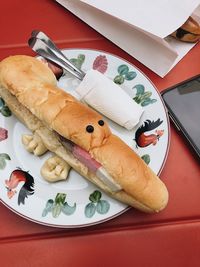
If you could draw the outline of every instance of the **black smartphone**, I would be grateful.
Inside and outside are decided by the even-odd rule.
[[[186,138],[189,143],[200,158],[200,74],[175,86],[167,89],[161,94],[168,110],[169,116],[179,131],[181,131]]]

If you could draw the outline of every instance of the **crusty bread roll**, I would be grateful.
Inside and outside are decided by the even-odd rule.
[[[179,40],[186,42],[195,42],[199,40],[200,36],[200,25],[191,17],[189,17],[187,21],[179,28],[173,33],[170,35],[172,36]]]
[[[25,109],[24,114],[28,114],[32,121],[36,120],[35,124],[44,126],[38,126],[37,133],[43,128],[43,132],[39,134],[47,148],[51,150],[68,162],[73,168],[113,197],[127,204],[147,212],[157,212],[163,209],[167,205],[168,199],[168,192],[165,185],[137,154],[121,140],[116,136],[112,134],[106,122],[102,125],[97,122],[102,121],[102,116],[95,111],[76,100],[75,98],[57,87],[54,75],[48,67],[43,63],[32,57],[19,55],[6,58],[0,64],[0,82],[1,88],[0,93],[12,111],[12,102],[19,103],[20,109]],[[118,192],[114,192],[95,175],[79,162],[77,166],[77,161],[70,152],[63,147],[59,140],[59,135],[71,141],[85,150],[98,162],[103,166],[121,188]],[[51,141],[49,146],[46,144],[50,135],[53,140],[59,143],[56,146],[60,146],[63,153],[58,153],[59,149],[51,149]],[[86,130],[88,126],[92,126],[93,131],[89,132]],[[27,125],[26,121],[21,113],[18,117],[22,117],[22,121]],[[65,156],[66,152],[68,156]]]

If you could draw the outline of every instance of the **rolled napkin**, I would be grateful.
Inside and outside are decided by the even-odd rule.
[[[93,108],[101,113],[113,121],[129,130],[133,129],[135,125],[137,125],[143,112],[142,107],[135,102],[126,92],[111,80],[102,74],[98,71],[94,70],[88,70],[83,80],[75,90],[80,100],[85,102]]]

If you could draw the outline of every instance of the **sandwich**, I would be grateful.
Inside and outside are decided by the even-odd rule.
[[[74,169],[84,177],[93,183],[112,197],[122,202],[145,212],[158,212],[166,207],[168,200],[168,191],[165,185],[144,161],[126,144],[117,136],[112,133],[107,123],[100,114],[61,89],[57,87],[57,81],[53,73],[48,66],[39,60],[33,57],[23,55],[9,56],[0,62],[0,94],[10,109],[22,123],[34,133],[38,134],[47,148],[65,161]]]

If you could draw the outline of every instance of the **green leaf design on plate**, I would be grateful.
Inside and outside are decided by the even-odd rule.
[[[89,199],[91,202],[96,203],[101,199],[102,193],[100,191],[96,190],[91,194],[90,193]]]
[[[87,204],[85,208],[85,215],[87,218],[91,218],[95,213],[96,209],[96,205],[93,203],[91,202]]]
[[[146,99],[151,97],[152,93],[153,92],[147,91],[144,93],[143,92],[142,99]]]
[[[124,76],[120,75],[117,75],[114,79],[114,81],[115,83],[120,85],[124,83]]]
[[[0,158],[0,170],[3,170],[6,166],[6,160],[4,158]]]
[[[138,102],[141,103],[144,101],[149,100],[152,93],[150,92],[146,92],[143,94],[138,95],[134,98],[137,99]]]
[[[77,58],[77,60],[83,63],[85,60],[85,55],[83,54],[79,54]]]
[[[125,74],[125,79],[129,81],[129,80],[133,80],[137,75],[137,73],[133,71],[131,71]]]
[[[8,117],[12,115],[12,113],[8,107],[9,106],[3,106],[0,111],[1,112],[3,116]]]
[[[53,199],[49,199],[47,202],[42,214],[42,217],[45,217],[48,213],[52,211],[53,206],[54,202]]]
[[[51,211],[54,203],[54,200],[53,199],[49,199],[46,204],[45,210],[46,209],[49,211]]]
[[[150,163],[150,155],[148,154],[146,154],[141,157],[147,165]]]
[[[80,54],[76,57],[78,58],[72,58],[70,59],[71,63],[75,65],[77,68],[81,69],[83,62],[84,64],[85,59],[85,55],[81,54]]]
[[[63,213],[66,215],[70,215],[74,213],[76,209],[76,204],[75,202],[73,206],[68,205],[68,204],[66,201],[62,206],[61,208]]]
[[[129,71],[129,67],[125,64],[123,64],[119,66],[117,70],[119,74],[120,75],[116,75],[116,76],[113,80],[115,83],[120,85],[123,84],[125,80],[129,81],[134,79],[137,75],[138,74],[134,71]]]
[[[142,107],[143,105],[143,107],[148,105],[151,104],[155,103],[158,100],[154,99],[151,99],[152,93],[151,91],[146,91],[145,93],[145,88],[142,84],[138,84],[134,86],[133,89],[136,89],[136,95],[133,99],[137,104],[141,104]]]
[[[129,69],[129,67],[127,65],[123,64],[124,65],[120,65],[117,70],[120,75],[124,75],[128,73]]]
[[[5,104],[5,102],[0,96],[0,111],[2,109]]]
[[[148,105],[151,104],[151,99],[150,98],[146,98],[148,99],[144,99],[141,103],[141,107],[142,105],[143,107]]]
[[[54,204],[52,208],[52,214],[54,218],[56,218],[60,215],[61,211],[62,211],[61,206],[60,204]]]
[[[134,97],[133,100],[138,104],[140,104],[141,103],[142,95],[138,95]]]
[[[156,101],[157,103],[157,99],[151,99],[151,104],[155,103]]]
[[[7,160],[11,160],[10,156],[6,153],[0,153],[0,158],[3,158]]]
[[[136,95],[136,96],[144,94],[145,90],[145,89],[144,85],[140,84],[138,84],[136,85],[132,88],[137,90]]]
[[[85,208],[85,216],[89,218],[90,218],[94,215],[96,211],[100,214],[104,214],[108,212],[110,208],[110,205],[108,201],[106,200],[101,200],[102,194],[100,191],[96,190],[91,194],[90,193],[89,199],[91,202],[86,205]]]
[[[42,217],[43,217],[47,216],[48,212],[45,208],[42,213]]]
[[[55,204],[59,204],[58,205],[62,204],[63,205],[65,201],[66,197],[66,194],[64,193],[58,193],[56,196],[55,200]]]
[[[76,204],[75,202],[73,206],[71,206],[67,204],[69,203],[65,202],[66,194],[64,193],[57,193],[55,200],[51,199],[48,200],[44,209],[42,213],[43,218],[44,217],[50,212],[51,212],[53,217],[56,218],[61,214],[62,211],[65,215],[70,215],[74,213],[76,209]]]
[[[96,209],[99,214],[105,214],[109,211],[110,207],[110,205],[108,201],[104,200],[99,200],[97,204]]]
[[[77,65],[77,59],[76,58],[71,58],[70,61],[73,65],[74,64],[77,68],[78,66],[77,67],[78,63]]]
[[[11,160],[10,156],[6,153],[0,153],[0,170],[3,170],[6,166],[6,160]]]

